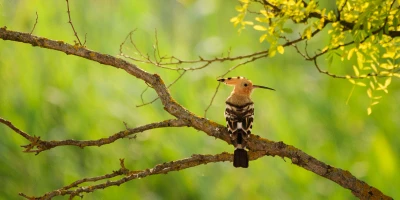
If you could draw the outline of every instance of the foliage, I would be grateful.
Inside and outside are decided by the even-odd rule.
[[[400,197],[399,190],[392,185],[400,185],[399,167],[400,149],[398,143],[399,123],[397,122],[400,96],[399,92],[391,92],[392,98],[382,98],[378,108],[367,118],[363,112],[369,99],[357,98],[361,92],[356,87],[350,107],[343,104],[348,94],[345,82],[324,77],[299,56],[293,56],[297,51],[282,45],[285,55],[249,62],[229,72],[231,76],[239,75],[248,77],[256,83],[273,87],[278,90],[274,94],[259,92],[253,94],[256,110],[253,133],[273,141],[281,141],[299,147],[305,152],[329,164],[345,169],[396,199]],[[66,139],[89,140],[107,137],[124,129],[123,120],[132,128],[149,123],[170,118],[158,100],[148,106],[136,107],[142,103],[150,101],[157,96],[149,90],[142,94],[147,85],[119,70],[61,53],[12,42],[0,41],[0,114],[21,129],[44,140],[62,140]],[[138,27],[133,38],[140,49],[153,55],[154,29],[158,31],[161,56],[166,54],[189,59],[212,59],[221,55],[240,56],[266,50],[266,39],[260,44],[259,39],[263,32],[253,29],[254,24],[269,27],[264,23],[247,19],[255,22],[238,37],[228,20],[234,15],[235,2],[202,0],[159,1],[155,0],[133,2],[100,0],[95,3],[88,1],[71,1],[70,9],[76,30],[83,42],[87,32],[87,48],[110,55],[119,55],[119,46],[129,32]],[[231,152],[233,147],[190,128],[177,128],[159,129],[138,134],[136,139],[123,140],[97,148],[60,147],[36,155],[22,153],[21,145],[27,145],[26,141],[7,127],[1,125],[0,155],[1,199],[18,199],[19,191],[36,196],[69,184],[83,177],[92,177],[109,173],[119,168],[119,158],[124,158],[127,168],[140,170],[153,167],[158,164],[191,156],[195,152],[199,154],[213,154],[224,151]],[[226,199],[230,198],[299,199],[355,199],[350,192],[335,184],[279,158],[266,157],[253,162],[248,170],[233,169],[230,162],[214,163],[176,172],[149,177],[85,195],[83,199]],[[37,11],[39,18],[33,34],[71,44],[76,39],[69,24],[65,4],[55,1],[38,2],[26,0],[16,1],[0,0],[0,26],[28,33],[32,30]],[[209,104],[217,85],[215,79],[240,63],[235,60],[231,62],[219,62],[197,71],[188,71],[176,84],[169,88],[173,97],[186,108],[200,116]],[[231,90],[221,87],[207,115],[212,120],[224,125],[224,102]],[[173,70],[168,70],[136,61],[131,61],[150,73],[161,74],[167,84],[173,83],[180,74]],[[311,37],[309,48],[316,44],[328,43],[327,29],[332,25],[327,25],[318,37]],[[296,38],[302,24],[289,21],[286,25],[289,39]],[[340,48],[332,51],[332,65],[341,68],[340,52]],[[135,56],[134,47],[127,46],[125,54]],[[399,90],[399,82],[391,81],[391,91]],[[345,57],[344,61],[356,63],[356,51],[350,61]],[[250,3],[249,10],[260,4]],[[321,1],[321,7],[332,8]],[[187,63],[191,67],[196,67],[195,63]],[[285,38],[278,40],[281,45]]]
[[[388,94],[388,88],[393,78],[400,78],[400,28],[399,23],[400,9],[396,0],[375,0],[371,1],[355,0],[336,0],[336,9],[321,8],[318,1],[311,0],[307,2],[303,0],[240,0],[241,5],[236,7],[239,14],[230,20],[235,26],[240,24],[239,33],[248,25],[261,32],[260,42],[268,42],[271,57],[275,55],[278,50],[280,54],[284,53],[282,38],[289,38],[300,31],[302,39],[312,40],[319,34],[324,34],[328,33],[330,38],[327,44],[320,44],[316,56],[310,56],[306,53],[305,59],[309,60],[324,55],[331,65],[333,59],[338,59],[344,64],[340,65],[348,68],[352,65],[353,75],[344,75],[350,82],[356,86],[366,87],[367,94],[371,101],[367,110],[370,115],[373,106],[378,104],[383,92]]]

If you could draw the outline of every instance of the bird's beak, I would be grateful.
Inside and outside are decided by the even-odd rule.
[[[275,89],[268,87],[256,85],[253,85],[253,88],[260,88],[267,89],[275,91]]]

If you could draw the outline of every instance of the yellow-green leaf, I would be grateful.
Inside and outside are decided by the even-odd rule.
[[[285,53],[284,52],[284,50],[283,46],[280,45],[277,47],[277,51],[281,54]]]
[[[389,61],[389,63],[383,63],[380,65],[379,66],[379,67],[390,70],[394,68],[393,64]]]
[[[348,54],[347,59],[350,60],[356,48],[353,48],[349,50]]]
[[[325,18],[322,17],[320,20],[320,22],[318,26],[318,30],[319,28],[321,30],[324,26],[325,22]]]
[[[368,88],[367,93],[369,98],[372,98],[372,92],[371,88]]]
[[[380,102],[376,101],[372,103],[371,106],[373,106],[379,103]]]
[[[364,59],[364,57],[361,53],[357,52],[356,51],[357,57],[357,62],[360,69],[364,68],[363,67]]]
[[[376,99],[381,99],[383,97],[381,96],[376,96],[372,98],[374,99],[378,100]]]
[[[243,21],[242,23],[245,25],[252,25],[255,24],[251,21]]]
[[[232,17],[230,20],[230,22],[237,22],[238,21],[238,17]]]
[[[243,12],[244,11],[243,7],[238,5],[238,6],[235,7],[235,9],[239,12]]]
[[[386,79],[385,83],[384,87],[385,85],[385,88],[390,85],[391,81],[391,77],[390,77]]]
[[[370,85],[373,90],[375,90],[375,87],[373,82],[371,81],[370,80]]]
[[[273,50],[269,52],[269,57],[274,57],[276,53],[276,50]]]
[[[382,75],[386,75],[391,74],[387,71],[382,71],[378,74]]]
[[[266,11],[267,10],[260,10],[260,13],[267,17],[268,15]]]
[[[373,64],[371,64],[371,66],[375,73],[377,73],[377,69],[375,65]]]
[[[359,71],[355,65],[353,65],[353,68],[356,76],[359,76]]]
[[[368,115],[369,115],[373,112],[372,111],[371,107],[368,107],[367,110]]]
[[[260,36],[260,40],[259,38],[261,44],[265,39],[267,36],[267,34],[262,34],[264,35]]]
[[[367,85],[365,83],[361,82],[360,82],[355,83],[360,86],[366,87],[365,86]]]
[[[308,40],[311,39],[312,31],[311,30],[311,26],[308,26],[304,31],[302,37],[302,38],[307,37]]]
[[[266,27],[259,25],[255,25],[253,28],[256,30],[262,31],[266,31],[268,29]]]
[[[378,82],[379,88],[376,89],[378,90],[382,90],[386,93],[388,93],[388,92],[387,88],[383,85],[379,83]]]
[[[383,54],[382,58],[394,58],[395,54],[395,52],[389,51],[390,52],[385,52],[387,53]]]

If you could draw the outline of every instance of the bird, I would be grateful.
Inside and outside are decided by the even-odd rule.
[[[249,164],[249,160],[247,152],[245,149],[246,147],[247,140],[250,136],[253,126],[254,108],[254,104],[250,97],[253,89],[258,88],[266,89],[275,91],[275,89],[268,87],[257,85],[255,85],[249,80],[244,77],[239,76],[237,77],[221,78],[217,80],[227,85],[234,86],[234,88],[230,95],[226,100],[226,108],[224,114],[226,120],[228,132],[229,132],[232,142],[235,147],[233,162],[233,166],[237,168],[237,167],[248,168]]]

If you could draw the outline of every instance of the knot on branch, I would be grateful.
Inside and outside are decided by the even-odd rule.
[[[40,137],[34,136],[30,138],[29,137],[29,141],[32,143],[25,145],[20,146],[24,148],[25,148],[24,152],[36,152],[36,155],[42,151],[46,149],[46,143],[41,140],[40,141]]]
[[[154,79],[155,77],[155,82],[159,83],[164,84],[164,83],[161,77],[157,74],[153,74]]]
[[[128,175],[129,171],[125,166],[124,163],[124,158],[119,159],[120,161],[120,167],[121,167],[119,171],[123,174]]]

